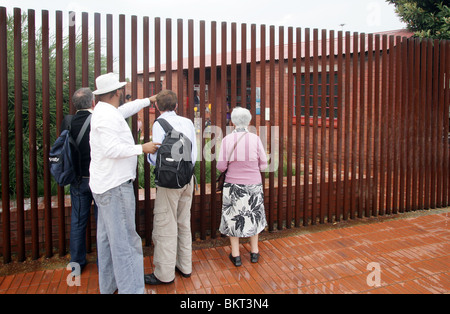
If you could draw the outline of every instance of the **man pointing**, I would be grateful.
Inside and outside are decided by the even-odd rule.
[[[136,145],[129,127],[125,119],[137,113],[142,109],[150,105],[150,99],[136,100],[125,104],[125,88],[126,82],[119,82],[118,76],[112,73],[97,77],[96,82],[97,90],[93,92],[99,101],[96,106],[92,115],[90,137],[91,153],[90,176],[90,187],[98,207],[97,240],[100,294],[112,294],[118,289],[118,293],[131,294],[141,294],[145,293],[142,241],[136,231],[135,222],[135,198],[133,183],[136,177],[137,157],[143,153],[150,154],[155,153],[159,144],[150,142],[142,145]]]

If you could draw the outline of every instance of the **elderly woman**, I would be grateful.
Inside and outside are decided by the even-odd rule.
[[[221,233],[230,237],[231,249],[230,259],[236,267],[242,265],[239,249],[239,237],[250,238],[251,249],[250,256],[251,263],[257,263],[259,258],[258,239],[258,234],[266,228],[266,222],[262,181],[260,172],[267,168],[267,159],[264,147],[259,137],[255,134],[249,132],[247,128],[252,118],[249,110],[237,106],[231,113],[231,121],[235,127],[234,131],[223,139],[218,159],[217,168],[222,172],[227,171],[223,192],[223,202],[221,224],[219,229]]]

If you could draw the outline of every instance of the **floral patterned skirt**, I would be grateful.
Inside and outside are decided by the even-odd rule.
[[[264,194],[262,184],[248,185],[225,183],[223,190],[223,195],[222,216],[219,230],[222,234],[233,237],[251,237],[258,234],[264,230],[267,224],[266,219],[264,203]]]

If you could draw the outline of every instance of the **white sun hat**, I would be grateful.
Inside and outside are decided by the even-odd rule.
[[[96,82],[97,90],[92,93],[95,95],[102,95],[119,89],[123,87],[128,83],[124,82],[120,82],[119,80],[119,76],[116,74],[112,73],[108,73],[97,77]]]

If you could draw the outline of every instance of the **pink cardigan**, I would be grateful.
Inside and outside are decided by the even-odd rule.
[[[247,132],[234,132],[225,137],[222,141],[217,163],[217,169],[222,172],[228,168],[226,176],[225,182],[236,184],[244,184],[248,185],[253,184],[262,184],[260,172],[267,168],[267,156],[263,145],[259,137],[255,134]],[[228,164],[228,157],[233,150],[237,141],[239,142],[230,159]],[[243,135],[244,137],[240,141],[239,140]]]

